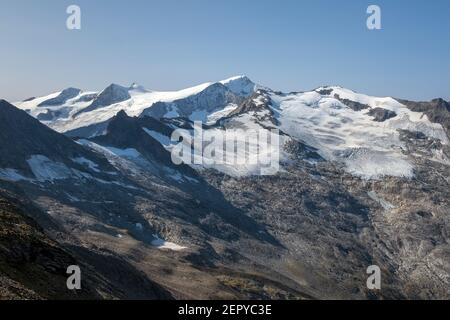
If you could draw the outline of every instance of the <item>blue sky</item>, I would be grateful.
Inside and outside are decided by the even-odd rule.
[[[14,101],[28,97],[45,94],[71,86],[98,91],[113,82],[125,85],[137,82],[153,90],[178,89],[245,73],[257,83],[282,91],[306,90],[328,84],[338,85],[369,94],[423,100],[439,97],[450,98],[450,0],[400,0],[307,0],[126,0],[0,0],[0,97]],[[78,4],[82,10],[82,31],[70,31],[66,29],[66,7],[71,4]],[[382,31],[369,31],[366,27],[366,10],[369,4],[378,4],[382,10]]]

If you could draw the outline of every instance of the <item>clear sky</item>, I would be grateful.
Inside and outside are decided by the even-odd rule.
[[[450,101],[450,0],[304,0],[48,0],[0,0],[0,97],[13,101],[58,91],[70,85],[88,90],[101,90],[112,82],[126,85],[137,82],[152,90],[166,90],[179,89],[210,81],[220,80],[235,75],[245,74],[258,83],[282,91],[307,90],[323,85],[339,85],[364,93],[421,100],[442,97]],[[80,5],[82,12],[82,28],[79,32],[66,30],[66,7],[71,4]],[[367,6],[375,3],[382,8],[382,30],[370,31],[366,28]]]

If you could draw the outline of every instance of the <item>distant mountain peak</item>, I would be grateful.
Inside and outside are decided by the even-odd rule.
[[[26,112],[23,111],[18,109],[13,105],[6,100],[2,99],[0,99],[0,116],[6,114],[14,114],[15,117],[19,117],[20,115],[27,116]]]
[[[76,116],[82,113],[89,112],[94,110],[100,108],[114,104],[125,101],[131,98],[129,92],[129,88],[124,87],[113,83],[102,91],[88,107],[82,110],[73,116]]]
[[[76,97],[82,92],[82,90],[77,88],[71,87],[69,87],[60,92],[56,97],[46,100],[42,102],[38,105],[38,107],[45,106],[54,106],[61,105],[67,102],[67,101]]]
[[[125,87],[120,85],[116,83],[112,83],[103,90],[105,91],[111,88],[123,89],[127,89]]]
[[[128,118],[128,117],[127,113],[123,110],[122,110],[118,112],[114,118]]]
[[[80,93],[82,90],[78,88],[73,87],[69,87],[65,89],[61,92],[64,93]]]
[[[220,82],[224,84],[228,83],[232,81],[240,80],[251,81],[248,76],[244,75],[236,75],[221,81]]]
[[[257,87],[258,86],[247,77],[248,76],[242,75],[238,75],[240,76],[236,76],[220,81],[220,83],[227,87],[229,90],[235,94],[242,96],[249,96],[254,92]]]

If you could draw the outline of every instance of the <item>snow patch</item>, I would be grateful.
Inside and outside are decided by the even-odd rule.
[[[155,240],[152,241],[151,244],[159,249],[167,249],[175,251],[180,251],[188,248],[186,247],[184,247],[174,243],[166,241],[160,238],[159,237],[159,236],[154,234]]]
[[[72,171],[65,164],[53,161],[46,157],[42,155],[33,155],[27,162],[34,175],[38,181],[43,182],[48,181],[52,182],[55,180],[59,180],[66,179],[72,176]]]
[[[163,146],[167,148],[168,147],[175,144],[175,142],[171,141],[170,137],[167,136],[160,133],[156,131],[150,130],[146,128],[143,128],[144,131],[149,135],[156,140]]]
[[[112,153],[120,157],[122,157],[130,159],[134,159],[142,157],[142,156],[136,149],[132,148],[122,149],[111,147],[104,147],[107,149]]]

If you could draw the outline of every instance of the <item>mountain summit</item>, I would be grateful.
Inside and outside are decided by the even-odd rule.
[[[93,111],[100,108],[114,104],[125,101],[131,98],[129,93],[129,89],[119,85],[115,84],[111,84],[99,94],[89,106],[81,110],[73,116],[76,117],[78,114]]]

